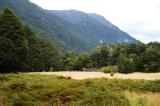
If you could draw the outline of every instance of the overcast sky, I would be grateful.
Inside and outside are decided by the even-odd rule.
[[[151,41],[159,41],[160,43],[160,0],[29,0],[37,4],[43,8],[45,9],[54,10],[64,10],[75,9],[86,12],[91,13],[96,13],[102,15],[108,20],[121,29],[125,31],[131,35],[132,36],[143,42],[147,43]]]

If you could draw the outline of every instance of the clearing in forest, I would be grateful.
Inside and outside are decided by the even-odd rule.
[[[128,74],[116,73],[112,76],[108,73],[98,72],[88,72],[72,71],[62,71],[60,72],[38,72],[38,74],[50,75],[54,75],[67,77],[71,77],[73,79],[81,80],[91,78],[107,78],[112,79],[110,78],[125,79],[137,79],[152,80],[160,80],[160,73],[139,73],[137,72]]]

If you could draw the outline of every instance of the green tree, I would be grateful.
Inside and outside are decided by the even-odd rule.
[[[127,73],[136,71],[136,64],[134,58],[125,56],[126,55],[120,55],[118,59],[118,68],[120,72],[122,72]]]
[[[0,36],[4,39],[9,42],[12,42],[12,45],[7,45],[9,46],[13,46],[8,48],[10,48],[14,47],[13,51],[12,49],[12,54],[14,54],[14,57],[9,59],[6,58],[10,57],[10,53],[6,52],[6,55],[8,55],[8,57],[5,57],[8,62],[9,63],[15,61],[17,61],[13,64],[15,65],[13,66],[11,64],[7,66],[9,67],[15,67],[13,68],[14,70],[12,71],[22,70],[24,65],[26,64],[24,62],[27,56],[28,50],[28,43],[26,38],[25,38],[23,26],[21,23],[13,13],[7,8],[6,8],[1,16],[0,23]],[[1,62],[0,67],[4,67],[3,66],[7,67],[5,63],[3,62],[5,61],[0,60]],[[4,44],[3,41],[2,44]],[[6,71],[8,71],[7,68]],[[4,47],[6,46],[5,44]],[[2,41],[2,38],[1,39]]]
[[[93,67],[92,62],[90,57],[90,53],[83,53],[79,54],[77,58],[78,58],[76,62],[76,69],[78,70],[82,70],[82,68],[89,68]]]
[[[98,68],[109,65],[112,63],[110,60],[112,56],[112,53],[110,52],[111,48],[108,47],[110,46],[105,45],[101,45],[101,46],[96,48],[90,52],[90,57],[93,67],[91,68]]]
[[[29,51],[29,52],[26,63],[27,63],[26,69],[27,68],[28,70],[35,71],[45,71],[43,70],[49,71],[50,67],[51,68],[52,66],[53,70],[57,70],[62,67],[61,66],[60,61],[61,63],[61,57],[59,52],[55,46],[50,41],[39,38],[36,36],[34,34],[28,26],[26,26],[24,27],[25,31],[25,35],[28,41]]]
[[[143,57],[144,69],[145,72],[160,72],[160,44],[156,42],[152,43],[150,43],[148,44],[145,52]]]
[[[15,47],[13,41],[11,41],[11,40],[4,37],[1,37],[0,35],[0,72],[4,72],[2,73],[8,72],[12,72],[10,71],[16,70],[17,66],[17,64],[18,60],[14,51],[15,51]]]
[[[64,53],[63,58],[63,66],[64,70],[74,70],[76,68],[77,58],[76,54],[72,51],[66,51],[68,52]],[[78,64],[79,64],[79,63],[78,62]]]

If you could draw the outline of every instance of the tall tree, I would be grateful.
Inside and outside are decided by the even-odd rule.
[[[34,35],[34,34],[29,27],[29,26],[26,25],[24,28],[25,32],[25,35],[28,41],[29,51],[26,63],[27,65],[26,67],[29,72],[29,70],[32,71],[40,71],[44,70],[48,71],[51,67],[53,69],[51,70],[56,70],[60,68],[61,68],[61,63],[60,65],[61,59],[61,57],[59,52],[55,46],[50,41],[46,40],[45,40]]]
[[[1,43],[2,41],[1,45],[4,44],[2,40],[3,39],[4,39],[8,42],[12,42],[11,44],[13,45],[10,45],[9,43],[8,48],[13,48],[14,46],[14,49],[12,49],[12,53],[14,56],[12,58],[8,59],[7,58],[11,57],[9,52],[6,52],[6,54],[4,54],[9,56],[4,58],[9,61],[8,62],[8,63],[13,62],[15,63],[13,65],[4,63],[4,61],[0,60],[0,68],[4,66],[7,67],[7,66],[10,67],[15,67],[13,68],[16,72],[16,70],[21,70],[22,67],[24,66],[25,62],[24,62],[27,56],[28,48],[28,46],[27,39],[25,38],[23,26],[20,21],[21,20],[18,20],[16,16],[7,8],[6,8],[1,16],[0,23],[0,29]],[[7,45],[4,45],[4,47],[2,46],[1,47],[0,49],[3,48],[5,47]],[[1,56],[1,58],[3,58],[3,54],[0,54]],[[16,66],[16,69],[15,68]]]
[[[63,56],[63,66],[64,70],[74,70],[76,66],[77,58],[76,54],[72,51],[66,51]]]

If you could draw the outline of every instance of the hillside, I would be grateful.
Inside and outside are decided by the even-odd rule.
[[[37,36],[35,34],[30,28],[29,26],[23,24],[20,20],[10,9],[6,8],[0,14],[0,72],[4,73],[8,72],[31,71],[44,71],[73,70],[77,70],[92,69],[96,70],[99,69],[103,72],[111,72],[113,71],[125,73],[137,72],[159,72],[160,67],[160,63],[159,59],[160,55],[160,44],[156,42],[151,43],[147,44],[139,43],[127,43],[111,45],[102,44],[96,48],[91,50],[87,52],[77,53],[73,51],[67,51],[63,52],[58,50],[56,45],[55,45],[50,41]],[[73,22],[75,23],[79,21]]]
[[[125,32],[121,30],[117,27],[107,20],[102,16],[97,14],[91,13],[87,13],[80,11],[75,10],[71,10],[53,11],[53,10],[49,12],[62,18],[66,21],[74,26],[75,27],[72,27],[74,30],[80,33],[82,33],[82,38],[85,38],[87,41],[92,42],[97,45],[103,42],[104,43],[108,43],[110,44],[115,43],[130,42],[134,42],[138,41],[136,40],[126,33]]]
[[[35,4],[32,3],[28,0],[0,0],[0,10],[5,9],[3,8],[8,7],[14,11],[18,17],[26,23],[30,25],[35,32],[39,35],[41,35],[54,41],[61,45],[61,47],[65,47],[73,49],[76,51],[83,51],[88,50],[98,45],[103,42],[106,43],[111,43],[132,42],[137,42],[137,40],[136,40],[126,33],[122,31],[108,21],[103,18],[103,17],[96,14],[90,14],[78,11],[73,10],[69,11],[51,11],[45,10]]]

